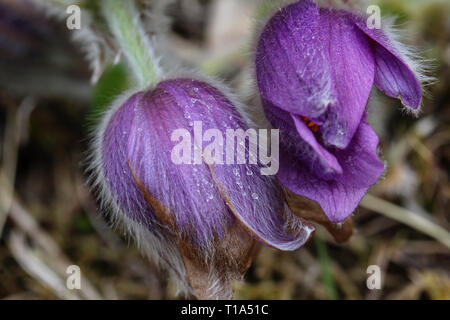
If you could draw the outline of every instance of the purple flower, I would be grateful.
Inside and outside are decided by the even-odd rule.
[[[284,250],[294,250],[303,245],[311,236],[313,228],[291,214],[284,201],[282,194],[273,179],[260,175],[259,165],[242,164],[175,164],[171,157],[172,151],[179,142],[172,139],[172,133],[181,128],[194,137],[194,123],[201,123],[204,131],[217,128],[223,132],[228,128],[237,129],[246,127],[229,96],[206,82],[183,78],[160,82],[156,87],[119,101],[105,117],[96,137],[95,158],[97,177],[103,199],[113,208],[114,216],[125,223],[137,238],[150,238],[153,253],[172,268],[181,279],[187,278],[189,291],[210,290],[204,289],[217,279],[226,282],[233,272],[240,275],[250,266],[240,260],[251,259],[252,238],[272,247]],[[229,289],[219,295],[211,293],[213,297],[228,297]],[[199,270],[205,274],[195,277]]]
[[[366,105],[373,85],[391,97],[399,98],[406,107],[417,110],[421,102],[421,86],[415,72],[416,67],[402,48],[386,31],[367,28],[365,19],[348,11],[318,7],[313,0],[303,0],[290,5],[277,12],[264,27],[256,50],[256,70],[258,84],[268,120],[281,131],[281,146],[279,180],[287,189],[318,202],[331,221],[340,223],[350,215],[369,188],[378,180],[384,170],[384,165],[377,156],[378,138],[366,121]]]

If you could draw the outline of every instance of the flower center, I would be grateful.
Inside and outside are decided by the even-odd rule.
[[[300,117],[303,121],[312,131],[316,133],[319,130],[320,126],[315,123],[308,118],[303,116],[300,116]]]

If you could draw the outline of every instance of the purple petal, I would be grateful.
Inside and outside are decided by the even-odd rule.
[[[324,140],[339,148],[346,148],[358,128],[370,94],[374,79],[374,60],[368,40],[365,36],[353,23],[346,12],[324,9],[320,9],[320,32],[328,37],[326,50],[330,67],[335,99],[325,115],[326,119],[321,129]]]
[[[204,164],[194,164],[194,149],[197,145],[194,139],[193,124],[197,121],[202,121],[203,131],[213,128],[221,128],[224,124],[230,126],[241,126],[239,121],[230,121],[228,117],[232,115],[239,120],[237,113],[232,108],[231,104],[216,90],[205,83],[183,79],[161,82],[156,88],[145,93],[135,106],[131,132],[128,142],[128,160],[135,176],[135,180],[141,184],[141,190],[147,194],[147,198],[156,199],[167,214],[162,218],[160,212],[158,218],[186,236],[190,237],[194,236],[194,240],[201,244],[205,244],[217,234],[221,236],[224,232],[224,228],[230,225],[233,220],[219,191],[213,182],[209,168]],[[176,164],[172,162],[171,151],[177,145],[179,141],[171,141],[171,134],[178,129],[185,129],[189,132],[193,146],[191,157],[191,164]]]
[[[111,194],[121,209],[128,214],[130,218],[143,224],[150,228],[155,216],[153,209],[149,207],[134,180],[127,164],[127,144],[131,129],[133,118],[133,109],[139,99],[141,99],[142,93],[138,93],[129,98],[117,111],[110,120],[104,134],[102,146],[102,153],[103,173],[106,178]]]
[[[315,136],[298,117],[276,107],[265,101],[265,109],[267,117],[274,127],[280,130],[280,140],[281,148],[289,151],[289,153],[304,164],[310,171],[315,173],[319,177],[326,180],[334,179],[338,175],[342,173],[342,169],[334,155],[332,154],[318,142]]]
[[[230,166],[215,166],[213,173],[215,180],[235,217],[241,222],[248,232],[261,242],[271,247],[287,251],[297,249],[305,244],[310,238],[314,231],[314,227],[301,219],[294,216],[282,199],[283,195],[273,180],[266,177],[261,176],[258,168],[254,166],[248,166],[242,165]]]
[[[302,165],[302,163],[292,156],[290,152],[285,151],[280,156],[281,158],[280,169],[278,176],[280,182],[293,192],[311,199],[317,201],[332,222],[340,222],[346,219],[355,209],[360,201],[367,191],[379,178],[384,170],[384,164],[378,159],[377,152],[378,138],[373,130],[368,124],[363,121],[347,149],[343,150],[337,150],[335,155],[343,169],[343,174],[336,179],[328,181],[321,179]]]
[[[366,34],[371,41],[372,50],[374,51],[376,70],[375,68],[375,86],[389,96],[395,98],[399,98],[405,106],[415,109],[419,108],[422,96],[420,82],[414,72],[398,52],[397,45],[381,30],[367,28],[366,22],[362,19],[358,17],[354,17],[355,24]]]
[[[334,175],[342,173],[342,169],[336,157],[332,154],[319,143],[318,142],[310,128],[308,128],[306,124],[297,116],[291,115],[298,133],[303,140],[308,143],[320,159],[324,162],[328,172]]]
[[[318,32],[319,28],[319,10],[313,1],[308,0],[297,2],[282,9],[275,14],[265,27],[260,37],[256,53],[256,68],[258,84],[262,97],[272,104],[284,110],[294,114],[300,114],[312,118],[317,118],[327,110],[330,101],[334,100],[333,94],[330,90],[331,86],[330,74],[328,69],[329,65],[324,49],[324,34]]]

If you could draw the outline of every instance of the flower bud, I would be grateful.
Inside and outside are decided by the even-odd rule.
[[[271,18],[262,31],[256,52],[256,74],[259,88],[268,119],[281,133],[281,160],[278,178],[285,187],[299,195],[309,198],[318,202],[331,221],[340,222],[347,218],[354,210],[370,186],[377,182],[384,170],[384,164],[377,157],[378,138],[366,121],[366,106],[373,85],[391,97],[399,98],[406,107],[415,110],[419,108],[422,98],[420,79],[424,78],[405,50],[387,30],[369,29],[363,17],[349,11],[318,7],[314,0],[305,0],[296,2],[281,9]]]
[[[203,143],[208,132],[217,132],[225,136],[227,129],[246,129],[246,125],[235,108],[237,104],[224,90],[203,81],[185,78],[162,81],[155,87],[118,100],[115,106],[106,114],[96,135],[94,150],[95,156],[95,173],[101,197],[112,209],[114,217],[125,224],[145,248],[149,252],[171,269],[184,286],[187,292],[201,298],[229,298],[232,294],[231,281],[240,278],[250,265],[255,251],[255,239],[264,244],[282,250],[294,250],[303,245],[311,236],[313,228],[292,214],[284,203],[282,192],[271,177],[261,176],[259,164],[238,164],[221,162],[217,149],[212,157],[215,161],[202,161]],[[223,141],[215,141],[217,146],[226,145]],[[236,156],[237,148],[233,148]]]

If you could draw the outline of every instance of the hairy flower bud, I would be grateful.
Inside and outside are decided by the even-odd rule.
[[[420,81],[423,77],[405,50],[394,38],[388,30],[369,29],[363,17],[348,11],[331,8],[319,8],[313,0],[302,0],[280,9],[265,26],[260,37],[256,53],[256,74],[259,88],[268,119],[277,128],[281,129],[281,160],[278,178],[284,186],[299,195],[307,197],[318,202],[332,222],[340,222],[347,218],[353,211],[370,186],[377,182],[384,170],[384,166],[377,156],[378,137],[366,121],[366,105],[373,85],[391,97],[399,98],[406,107],[417,110],[422,98]]]
[[[162,81],[155,87],[118,100],[115,106],[106,114],[96,135],[94,150],[95,158],[95,175],[102,199],[111,207],[115,218],[121,220],[131,231],[142,245],[165,265],[171,268],[184,285],[188,292],[202,298],[229,298],[232,294],[231,281],[240,278],[249,266],[255,251],[255,239],[266,245],[283,250],[294,250],[303,245],[311,236],[313,228],[292,214],[284,203],[282,193],[272,178],[260,175],[260,165],[247,163],[241,164],[198,161],[203,151],[202,143],[204,138],[198,135],[199,124],[204,133],[214,129],[225,136],[227,129],[247,129],[235,107],[237,103],[223,90],[203,81],[185,78]],[[192,148],[182,148],[184,162],[173,156],[181,139],[192,143]]]

